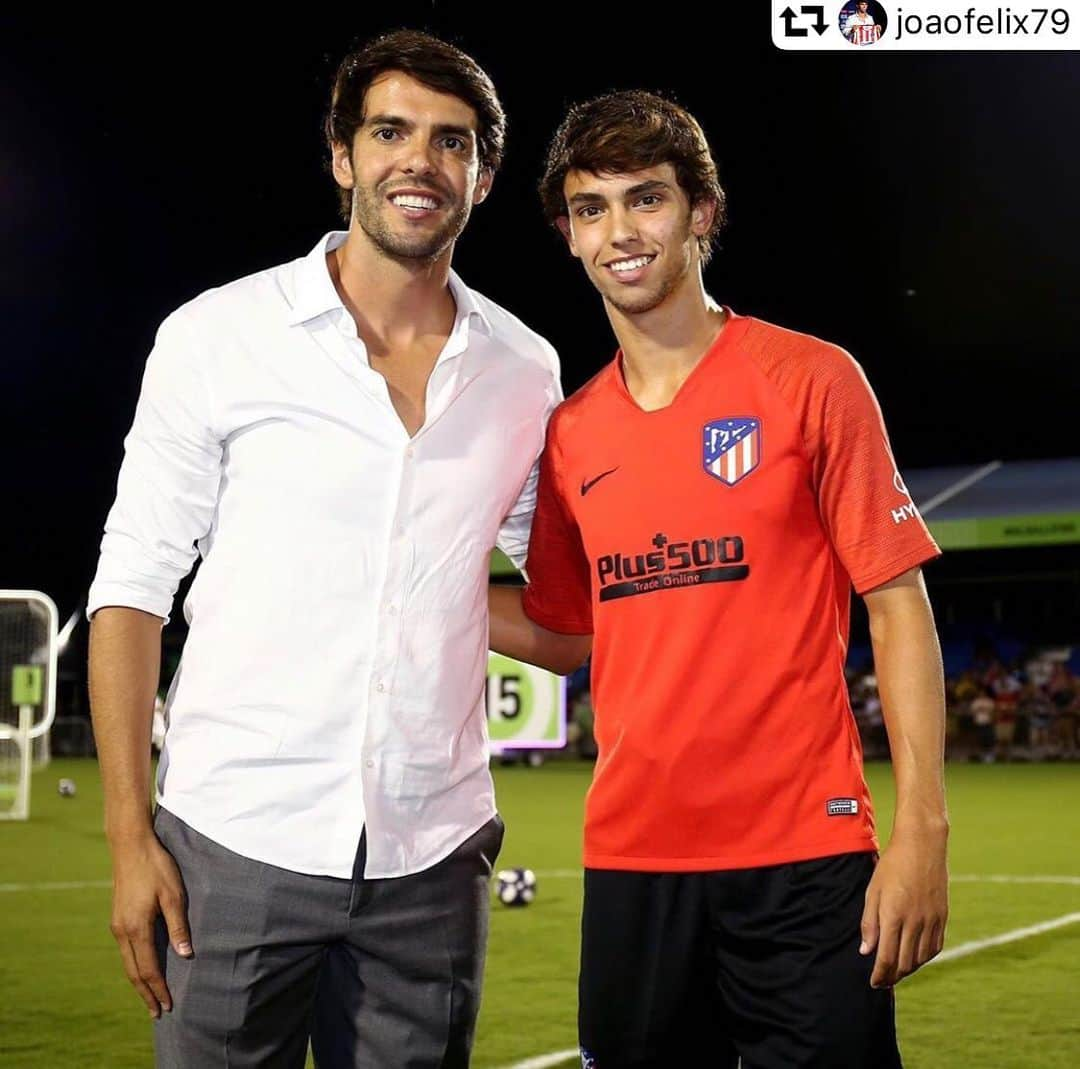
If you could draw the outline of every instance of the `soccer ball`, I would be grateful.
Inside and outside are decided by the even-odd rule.
[[[513,907],[529,905],[535,897],[537,889],[536,876],[532,870],[525,868],[513,868],[499,871],[497,875],[497,887],[496,892],[499,899],[504,905]]]
[[[76,791],[76,785],[74,781],[68,778],[61,778],[58,783],[58,793],[64,797],[71,797],[75,795]]]

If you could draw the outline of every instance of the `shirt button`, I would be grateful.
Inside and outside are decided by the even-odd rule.
[[[367,768],[373,768],[375,764],[374,760],[369,759],[364,762]]]
[[[405,454],[407,458],[412,459],[414,456],[414,450],[412,447],[408,447]]]
[[[376,690],[379,692],[384,692],[386,686],[381,682],[376,683]]]

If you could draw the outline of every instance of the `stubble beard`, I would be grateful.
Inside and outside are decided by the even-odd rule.
[[[390,204],[380,190],[354,185],[352,200],[352,218],[368,237],[376,248],[388,257],[400,261],[433,261],[442,255],[460,236],[469,218],[470,206],[466,200],[455,202],[443,225],[434,231],[406,233],[396,231],[389,223],[384,214]],[[446,203],[444,194],[440,193],[438,198]]]
[[[618,311],[626,315],[640,315],[651,311],[662,304],[683,282],[689,272],[691,264],[691,257],[687,256],[672,266],[655,283],[652,289],[623,292],[618,283],[608,282],[601,292],[608,304]]]
[[[691,228],[691,216],[687,213],[684,233],[673,241],[669,248],[681,250],[679,257],[669,264],[664,274],[655,281],[652,288],[645,290],[628,290],[601,274],[605,285],[597,287],[608,304],[624,315],[641,315],[651,311],[660,305],[683,283],[690,271],[693,261],[689,243],[693,238]]]

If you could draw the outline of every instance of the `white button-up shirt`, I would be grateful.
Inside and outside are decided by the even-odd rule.
[[[150,354],[87,607],[130,606],[167,618],[176,590],[198,553],[202,559],[183,609],[191,630],[165,706],[168,726],[157,781],[158,802],[193,828],[239,854],[296,871],[349,877],[362,829],[367,833],[367,877],[399,876],[436,864],[495,814],[484,699],[488,633],[487,596],[489,556],[496,543],[520,566],[526,551],[546,420],[561,396],[556,351],[512,315],[450,275],[457,319],[426,386],[426,423],[410,440],[330,278],[325,257],[347,234],[327,233],[309,255],[204,293],[164,319]]]

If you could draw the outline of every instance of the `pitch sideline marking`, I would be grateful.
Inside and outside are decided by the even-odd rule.
[[[572,1059],[576,1061],[580,1058],[580,1049],[576,1047],[565,1050],[553,1052],[549,1054],[536,1056],[516,1063],[502,1069],[547,1069],[551,1067],[560,1066]]]
[[[1010,943],[1047,932],[1068,925],[1080,922],[1080,912],[1074,912],[1050,920],[978,940],[974,940],[943,951],[935,958],[926,963],[928,966],[962,958],[985,949]]]
[[[1024,876],[1002,875],[967,875],[962,874],[950,876],[950,882],[994,883],[1011,884],[1056,884],[1080,886],[1080,876],[1058,875],[1036,875]]]
[[[0,893],[7,892],[38,891],[54,891],[108,888],[112,886],[112,880],[92,881],[49,882],[39,883],[14,883],[0,884]]]
[[[1080,875],[1003,875],[955,874],[950,876],[950,882],[955,883],[1043,884],[1052,884],[1080,886]],[[107,888],[113,886],[110,880],[82,881],[0,884],[0,893],[12,892],[52,891]],[[582,869],[559,869],[555,870],[538,870],[537,879],[555,879],[578,878],[582,876]]]

